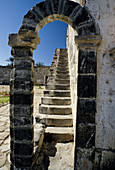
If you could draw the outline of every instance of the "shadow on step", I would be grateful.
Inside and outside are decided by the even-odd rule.
[[[50,163],[50,161],[49,157],[55,157],[57,150],[56,146],[56,142],[48,142],[44,141],[40,152],[39,153],[38,158],[37,158],[35,163],[34,164],[32,168],[32,170],[48,170],[48,167]]]

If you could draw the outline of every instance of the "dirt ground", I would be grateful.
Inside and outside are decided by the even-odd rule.
[[[10,86],[6,85],[0,85],[0,92],[9,91],[10,90]]]

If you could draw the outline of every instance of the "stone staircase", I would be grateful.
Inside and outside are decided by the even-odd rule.
[[[71,106],[70,87],[70,81],[68,63],[68,57],[67,50],[65,49],[56,49],[56,51],[53,60],[50,70],[50,74],[48,80],[47,86],[45,91],[44,92],[44,97],[41,98],[41,103],[39,107],[39,114],[36,118],[36,122],[45,124],[46,125],[45,136],[45,140],[51,141],[62,142],[72,141],[73,139],[73,127],[72,110]]]

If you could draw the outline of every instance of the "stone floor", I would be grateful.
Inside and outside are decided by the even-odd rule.
[[[62,143],[48,142],[44,142],[42,146],[41,150],[39,154],[39,156],[36,162],[36,163],[32,169],[33,170],[74,170],[73,163],[74,165],[73,159],[74,161],[73,156],[73,143],[69,142],[71,143]]]
[[[10,155],[10,144],[9,129],[9,104],[0,108],[0,170],[9,170],[10,168],[9,169]]]
[[[45,170],[73,170],[73,143],[53,143],[44,142],[44,143],[40,152],[39,157],[33,170],[36,169],[36,170],[40,170],[41,168],[41,167]],[[10,170],[10,145],[9,126],[9,104],[6,105],[1,107],[0,108],[0,170]],[[42,97],[44,89],[38,89],[38,87],[35,87],[34,92],[34,118],[38,113],[38,109],[41,97]],[[0,86],[0,91],[9,89],[9,87],[8,86],[4,88]]]

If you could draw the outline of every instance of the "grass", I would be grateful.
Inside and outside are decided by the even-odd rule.
[[[43,89],[40,85],[38,88],[39,89]]]
[[[7,91],[3,91],[5,92],[0,92],[0,104],[3,104],[9,102],[9,92]]]
[[[36,83],[35,81],[34,86],[38,86],[38,89],[43,89],[39,83],[37,81]]]

